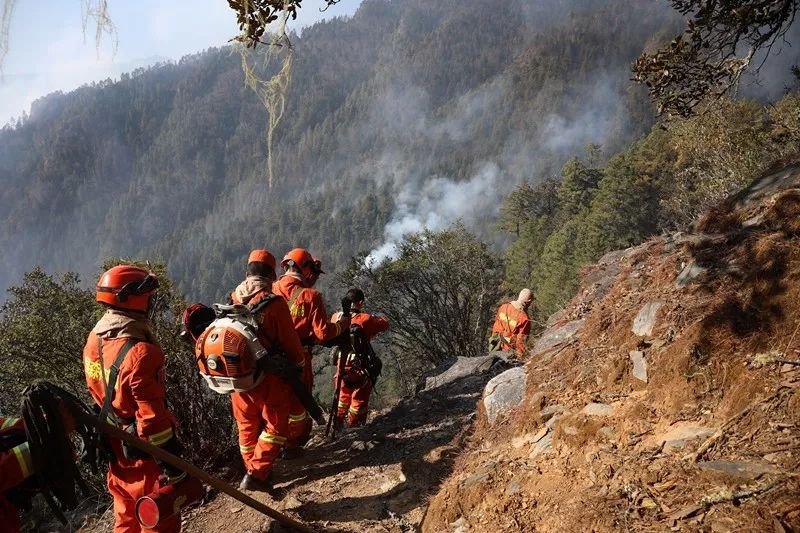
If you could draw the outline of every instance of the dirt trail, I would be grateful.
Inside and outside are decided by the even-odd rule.
[[[325,443],[317,433],[303,459],[280,462],[276,468],[276,485],[287,490],[287,496],[278,503],[260,492],[251,495],[303,521],[342,532],[403,532],[416,531],[424,516],[429,498],[451,472],[454,457],[459,453],[469,433],[483,387],[493,373],[465,377],[455,382],[404,400],[389,410],[376,416],[367,427],[347,430],[335,442]],[[221,493],[206,505],[185,514],[184,532],[241,532],[282,531],[272,521]]]

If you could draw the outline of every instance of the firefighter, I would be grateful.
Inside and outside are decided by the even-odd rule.
[[[531,329],[531,323],[527,311],[533,300],[532,292],[526,288],[519,293],[517,300],[506,303],[499,307],[490,338],[490,351],[514,351],[522,355],[525,350],[525,343]]]
[[[345,364],[343,376],[334,375],[334,381],[341,379],[341,383],[336,422],[338,428],[343,426],[346,418],[347,424],[352,427],[364,424],[367,419],[369,398],[377,378],[376,372],[380,372],[379,361],[374,353],[360,354],[355,351],[348,355],[348,359]],[[358,327],[368,342],[378,334],[389,329],[389,321],[385,317],[369,314],[364,311],[365,295],[361,289],[353,288],[348,291],[347,298],[352,302],[351,313],[351,328]],[[333,318],[337,318],[342,313],[335,313]]]
[[[232,409],[238,428],[240,451],[247,471],[240,485],[242,490],[259,490],[278,496],[272,485],[271,476],[273,466],[289,436],[289,416],[292,405],[300,404],[287,381],[268,373],[257,387],[250,391],[232,394]],[[266,348],[276,348],[302,371],[305,362],[302,345],[293,325],[288,305],[281,297],[276,299],[259,313],[259,339]],[[231,293],[231,299],[234,304],[256,305],[262,298],[272,296],[272,286],[276,279],[274,255],[265,250],[253,250],[248,259],[246,279]]]
[[[15,533],[20,531],[20,523],[18,505],[24,506],[34,494],[34,487],[29,486],[33,481],[33,464],[29,447],[25,434],[24,424],[22,418],[13,418],[0,416],[0,531]]]
[[[174,454],[181,453],[175,433],[175,420],[165,404],[165,384],[164,353],[153,336],[149,319],[159,281],[156,276],[136,266],[122,264],[107,270],[101,277],[96,288],[96,298],[107,310],[89,335],[83,351],[83,360],[86,382],[91,396],[100,410],[100,416],[110,423]],[[107,479],[108,488],[113,497],[114,531],[127,533],[143,531],[180,532],[180,518],[178,514],[149,530],[140,528],[135,515],[135,503],[139,498],[186,479],[186,473],[125,446],[118,439],[112,439],[113,456],[110,461]]]
[[[281,263],[284,273],[273,285],[273,291],[282,296],[288,303],[294,327],[304,348],[305,365],[303,375],[303,381],[309,391],[313,391],[313,376],[312,357],[314,345],[329,341],[348,331],[349,325],[349,317],[341,317],[336,323],[328,320],[322,296],[313,286],[322,272],[320,261],[313,258],[309,252],[301,248],[295,248],[286,254]],[[312,421],[305,409],[299,402],[295,402],[289,417],[290,431],[290,438],[286,449],[299,449],[310,439]]]

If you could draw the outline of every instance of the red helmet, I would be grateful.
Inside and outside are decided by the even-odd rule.
[[[295,248],[286,254],[281,262],[281,267],[286,271],[290,266],[294,266],[298,268],[304,278],[310,277],[314,272],[315,267],[314,260],[310,253],[306,250],[302,248]]]
[[[256,249],[251,251],[248,260],[248,264],[256,262],[265,263],[274,271],[276,266],[276,262],[275,258],[269,251],[262,249]]]
[[[183,313],[181,318],[183,327],[181,334],[182,337],[193,344],[207,327],[215,320],[216,316],[213,309],[201,303],[194,303],[187,308]]]
[[[148,311],[150,296],[158,287],[158,278],[153,274],[137,266],[123,264],[115,266],[108,270],[100,277],[96,289],[96,301],[116,308],[144,312]]]

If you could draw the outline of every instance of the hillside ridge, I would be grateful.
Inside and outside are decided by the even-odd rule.
[[[795,163],[765,176],[700,219],[691,233],[658,237],[638,246],[610,253],[584,271],[581,291],[564,309],[551,317],[548,328],[535,342],[525,366],[496,376],[485,389],[478,426],[441,491],[433,498],[422,530],[426,532],[484,532],[489,523],[497,531],[796,531],[800,526],[800,484],[796,474],[800,461],[800,306],[800,217],[800,164]]]

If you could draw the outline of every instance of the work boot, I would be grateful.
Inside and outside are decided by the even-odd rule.
[[[256,491],[266,493],[278,502],[286,496],[286,491],[280,488],[276,488],[273,484],[272,479],[272,473],[264,480],[259,479],[249,473],[246,473],[239,485],[239,490]]]
[[[334,431],[338,432],[339,431],[344,428],[345,422],[344,416],[341,417],[337,416],[334,421],[333,425]]]

